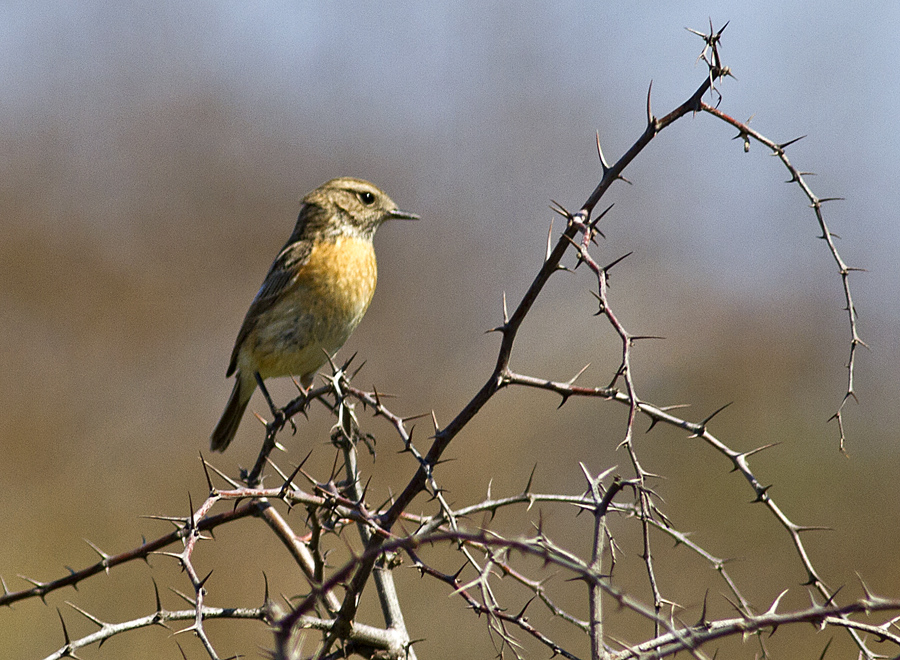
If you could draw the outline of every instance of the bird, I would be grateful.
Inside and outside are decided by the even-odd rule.
[[[212,451],[224,451],[232,441],[254,391],[267,379],[290,375],[298,378],[303,388],[308,388],[320,367],[338,351],[361,321],[373,297],[377,279],[377,266],[373,243],[376,230],[387,220],[417,220],[419,215],[399,209],[387,194],[370,182],[358,178],[343,177],[330,180],[307,194],[303,199],[294,230],[274,260],[244,319],[237,336],[225,377],[235,376],[235,383],[222,416],[212,432],[210,442]]]

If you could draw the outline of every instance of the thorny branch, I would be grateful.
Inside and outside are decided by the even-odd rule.
[[[751,138],[767,146],[783,163],[809,200],[841,277],[850,322],[851,340],[847,391],[836,414],[842,451],[845,440],[842,411],[854,393],[854,363],[861,340],[848,276],[854,270],[843,262],[821,208],[831,198],[817,198],[784,153],[790,142],[778,144],[701,100],[708,92],[723,100],[716,84],[730,73],[718,54],[721,34],[711,28],[708,34],[692,31],[703,38],[708,75],[690,98],[660,119],[653,115],[648,89],[645,129],[631,147],[610,166],[597,139],[602,178],[578,212],[555,206],[567,223],[522,299],[510,314],[504,297],[503,323],[494,330],[502,336],[496,363],[486,382],[448,425],[436,428],[427,451],[417,448],[409,424],[416,418],[397,415],[385,405],[383,395],[354,388],[347,364],[335,366],[323,386],[303,392],[266,424],[265,441],[253,469],[237,482],[203,461],[209,487],[209,497],[186,517],[166,517],[177,529],[127,552],[110,556],[91,544],[102,560],[49,583],[25,578],[33,587],[12,593],[4,583],[0,606],[46,595],[128,562],[160,553],[176,559],[188,577],[194,595],[183,595],[191,610],[165,611],[156,592],[155,614],[114,625],[73,606],[100,630],[73,642],[61,614],[65,645],[50,658],[75,657],[76,650],[127,631],[175,621],[191,621],[184,630],[199,638],[210,658],[219,658],[202,622],[214,618],[249,618],[267,622],[275,634],[274,659],[298,658],[297,631],[318,629],[323,636],[314,658],[342,657],[354,653],[373,658],[414,660],[416,656],[393,580],[392,570],[404,554],[421,574],[446,585],[476,613],[484,615],[499,655],[523,656],[515,631],[526,634],[556,655],[576,659],[576,653],[531,622],[525,614],[533,601],[589,638],[591,658],[599,660],[672,656],[683,650],[695,658],[707,658],[701,647],[724,637],[755,634],[766,655],[762,633],[793,622],[847,629],[865,659],[878,657],[866,644],[868,636],[900,646],[895,617],[877,625],[851,619],[857,613],[900,612],[900,602],[870,594],[841,606],[819,575],[801,539],[802,533],[821,528],[798,525],[783,512],[750,468],[748,457],[772,445],[737,452],[708,430],[715,413],[696,423],[639,398],[632,367],[634,345],[645,337],[632,334],[614,312],[607,275],[623,258],[602,266],[591,253],[604,212],[592,218],[598,203],[635,157],[665,128],[686,114],[704,112],[736,127],[746,148]],[[583,467],[588,486],[580,495],[533,493],[530,479],[520,495],[486,499],[468,506],[452,508],[434,475],[446,448],[495,394],[511,385],[552,391],[566,401],[573,396],[597,398],[627,406],[628,416],[620,447],[626,450],[634,478],[611,477],[614,467],[594,477]],[[777,613],[781,595],[760,615],[725,568],[726,561],[691,540],[665,517],[649,483],[656,476],[643,469],[633,442],[635,420],[640,417],[682,429],[714,448],[746,480],[756,497],[788,533],[812,590],[825,600],[804,610]],[[607,387],[587,387],[574,384],[580,373],[565,383],[515,373],[509,366],[516,337],[531,308],[569,251],[594,274],[599,315],[615,330],[621,345],[620,363]],[[205,533],[239,518],[259,518],[282,544],[305,577],[309,592],[280,606],[270,600],[267,585],[263,605],[256,608],[216,608],[206,604],[208,575],[200,577],[192,559]],[[726,584],[738,617],[706,621],[706,607],[699,623],[688,626],[674,619],[675,603],[662,595],[651,543],[653,535],[666,535],[704,559]],[[369,440],[360,430],[353,401],[388,421],[417,465],[415,474],[395,498],[373,509],[366,501],[366,483],[357,461],[356,446]],[[506,538],[487,528],[472,529],[467,520],[477,512],[493,516],[516,505],[566,506],[589,512],[593,521],[590,559],[582,559],[551,540],[539,522],[532,537]],[[320,482],[304,471],[303,463],[288,476],[269,461],[279,432],[298,414],[305,414],[312,400],[320,402],[338,419],[331,438],[341,457],[329,478]],[[641,552],[653,603],[647,605],[611,581],[617,546],[606,525],[610,515],[637,518],[641,527]],[[557,604],[546,588],[544,577],[532,577],[514,563],[513,554],[540,559],[588,585],[589,618],[585,621]],[[603,599],[635,613],[653,625],[653,637],[635,645],[616,642],[605,625]],[[337,566],[325,560],[322,537],[339,534],[353,524],[364,547]],[[381,629],[356,622],[361,593],[372,577],[386,625]],[[423,551],[442,542],[452,544],[463,558],[463,566],[453,574],[438,569]],[[494,585],[504,577],[526,588],[534,595],[517,613],[502,604]],[[302,507],[307,513],[305,534],[298,534],[277,507]],[[432,515],[411,515],[410,505],[424,491],[438,504]],[[278,488],[261,488],[263,469],[271,463],[282,480]],[[228,483],[228,490],[213,486],[210,470]],[[233,509],[213,515],[213,507],[228,502]],[[616,500],[624,490],[634,493],[631,503]],[[400,521],[416,530],[394,531]],[[305,490],[294,482],[301,477],[309,483]],[[180,543],[180,552],[163,550]]]
[[[412,480],[407,485],[380,520],[383,527],[389,531],[416,496],[426,489],[433,476],[433,471],[450,442],[462,431],[493,395],[503,387],[515,338],[522,323],[549,279],[559,269],[561,260],[581,227],[588,222],[592,211],[603,195],[629,164],[658,133],[682,116],[699,110],[702,96],[711,88],[715,80],[727,74],[729,70],[711,66],[709,75],[687,101],[661,119],[654,117],[650,108],[650,94],[647,103],[647,124],[644,132],[630,149],[612,166],[604,167],[603,175],[598,185],[564,232],[542,266],[535,279],[510,317],[504,319],[504,323],[496,329],[501,335],[501,344],[496,364],[492,374],[480,390],[448,425],[438,430],[430,447]],[[349,623],[355,616],[358,604],[358,598],[375,564],[377,553],[359,565],[351,579],[339,616],[343,620]],[[376,550],[382,539],[375,537],[369,547]],[[281,635],[288,634],[282,629]]]
[[[809,200],[822,233],[819,238],[825,241],[838,269],[842,282],[850,333],[850,348],[847,366],[847,385],[845,393],[837,410],[831,418],[837,421],[839,432],[839,448],[843,453],[845,446],[845,433],[842,414],[847,401],[851,399],[856,400],[854,384],[854,375],[857,352],[860,346],[866,346],[860,336],[858,328],[858,317],[850,286],[850,274],[854,271],[863,271],[864,269],[848,266],[839,253],[835,241],[837,237],[829,228],[824,218],[823,205],[828,202],[841,200],[837,197],[821,198],[814,194],[803,176],[811,173],[799,171],[789,160],[785,148],[803,138],[798,138],[779,144],[762,135],[748,126],[749,122],[744,123],[705,103],[701,103],[701,110],[728,123],[738,129],[739,133],[735,138],[743,141],[745,151],[749,151],[751,138],[766,146],[787,168],[791,176],[785,183],[796,183]]]

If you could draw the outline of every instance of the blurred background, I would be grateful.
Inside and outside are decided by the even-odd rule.
[[[684,30],[729,22],[720,51],[737,78],[723,81],[721,109],[779,142],[808,135],[788,152],[818,195],[846,197],[825,210],[846,262],[868,270],[851,279],[867,350],[858,354],[857,403],[846,407],[847,457],[838,452],[838,428],[828,420],[844,395],[849,339],[841,282],[805,198],[778,162],[755,143],[745,155],[732,129],[706,115],[683,118],[651,143],[601,205],[616,201],[595,254],[601,263],[635,252],[613,272],[611,300],[632,333],[666,337],[636,346],[633,372],[641,396],[660,405],[691,404],[685,415],[696,421],[731,401],[712,429],[735,450],[782,443],[752,459],[753,468],[786,513],[799,523],[834,528],[804,538],[822,579],[848,599],[861,596],[855,572],[877,593],[897,597],[900,335],[898,190],[898,5],[800,2],[596,3],[563,1],[525,8],[516,3],[155,3],[4,3],[0,8],[0,265],[0,457],[0,574],[12,591],[29,586],[16,575],[47,581],[96,561],[84,537],[112,554],[171,529],[142,515],[183,515],[207,493],[198,457],[232,387],[223,376],[240,321],[275,254],[291,232],[301,196],[332,176],[369,178],[423,221],[385,226],[377,237],[380,285],[367,317],[340,354],[367,361],[355,383],[397,395],[390,407],[405,416],[432,410],[444,425],[483,383],[496,357],[502,293],[515,305],[540,266],[551,221],[550,199],[577,209],[600,179],[593,138],[597,130],[613,162],[643,131],[645,96],[652,79],[654,113],[664,115],[691,95],[705,76],[700,39]],[[628,456],[615,448],[624,434],[624,408],[599,401],[572,401],[557,411],[558,397],[510,389],[498,395],[450,448],[438,479],[458,506],[521,490],[535,466],[535,491],[577,493],[584,488],[579,461],[596,473],[613,465],[630,476]],[[785,608],[808,605],[803,571],[787,536],[720,456],[674,429],[636,436],[645,469],[665,476],[655,486],[674,525],[729,564],[748,598],[762,610],[786,587]],[[154,576],[170,610],[186,606],[168,587],[190,590],[171,559],[155,557],[58,593],[0,612],[0,657],[43,658],[64,644],[55,608],[61,607],[73,639],[96,627],[64,604],[67,599],[108,621],[122,621],[152,612]],[[618,363],[619,344],[595,312],[588,272],[555,275],[522,331],[511,366],[530,375],[566,380],[589,361],[583,384],[606,385]],[[208,603],[217,606],[256,606],[262,599],[264,570],[275,594],[300,593],[304,583],[260,521],[246,521],[222,531],[195,555],[201,575],[215,567]],[[419,658],[495,656],[485,625],[444,589],[405,567],[396,572]],[[708,590],[710,616],[731,616],[724,585],[702,561],[660,536],[655,539],[662,593],[685,607],[682,619],[696,621]],[[378,461],[368,463],[373,504],[404,485],[415,466],[386,424],[359,411],[364,428],[378,436]],[[152,628],[80,652],[83,658],[180,658],[168,631]],[[834,633],[829,657],[857,657],[844,634],[797,627],[767,641],[777,657],[816,658]],[[279,460],[288,469],[312,449],[323,479],[334,456],[326,437],[331,420],[319,406]],[[261,624],[212,622],[208,627],[221,654],[254,657],[272,640]],[[612,521],[622,547],[617,583],[649,600],[636,529],[626,521]],[[573,552],[588,550],[590,521],[568,509],[544,507],[545,528]],[[232,448],[213,462],[231,474],[252,461],[263,435],[249,414]],[[587,656],[587,638],[531,607],[532,620],[569,649]],[[559,576],[549,583],[560,603],[585,618],[585,593]],[[609,623],[617,638],[637,642],[651,634],[647,624],[618,613]],[[531,533],[522,511],[492,523],[507,534]],[[730,657],[754,657],[757,645],[723,643]],[[197,641],[178,637],[188,658],[206,657]],[[434,563],[453,573],[460,560],[433,552]],[[506,603],[517,612],[529,595],[511,588]],[[423,420],[414,436],[425,449],[431,425]],[[272,390],[281,403],[294,394],[284,382]],[[360,621],[382,623],[368,601]],[[547,650],[526,641],[528,657],[547,657]]]

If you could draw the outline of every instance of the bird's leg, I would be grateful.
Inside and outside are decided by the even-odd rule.
[[[285,420],[284,412],[276,408],[259,372],[254,372],[255,379],[269,406],[274,419],[266,424],[266,436],[262,447],[253,469],[248,474],[242,475],[246,483],[253,489],[261,483],[262,472],[269,455],[276,446],[275,436],[283,425]]]
[[[292,418],[285,419],[284,409],[277,409],[269,393],[259,372],[254,372],[255,379],[265,398],[269,406],[274,418],[271,423],[271,427],[277,429],[281,427],[286,420],[292,426],[292,434],[296,436],[297,428]],[[306,397],[307,391],[301,390]]]
[[[265,398],[269,406],[274,419],[267,425],[267,436],[271,434],[273,441],[275,433],[283,427],[286,420],[291,424],[293,430],[293,434],[296,434],[296,427],[292,419],[286,419],[285,414],[283,409],[277,409],[269,393],[259,372],[254,372],[255,379]]]
[[[257,383],[267,402],[274,417],[277,417],[284,414],[281,411],[277,410],[271,397],[259,372],[253,372]]]

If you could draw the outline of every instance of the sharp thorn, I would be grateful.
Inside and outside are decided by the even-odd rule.
[[[777,145],[779,149],[783,150],[787,147],[807,137],[807,135],[803,135],[793,139],[781,144]]]

